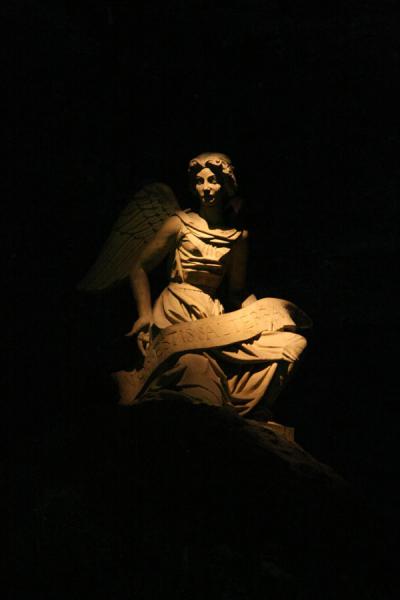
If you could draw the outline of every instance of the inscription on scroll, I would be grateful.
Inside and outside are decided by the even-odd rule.
[[[134,371],[132,375],[132,382],[134,393],[132,400],[139,395],[150,381],[152,376],[159,366],[175,354],[221,347],[246,341],[264,332],[282,331],[287,330],[294,331],[311,327],[312,323],[308,316],[290,302],[274,298],[263,298],[246,307],[233,312],[196,321],[181,323],[169,327],[161,331],[152,342],[147,353],[143,368],[139,371]]]

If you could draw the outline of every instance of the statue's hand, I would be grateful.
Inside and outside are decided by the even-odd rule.
[[[142,316],[137,319],[134,324],[130,331],[126,335],[127,337],[131,337],[137,334],[137,341],[138,347],[143,356],[145,356],[147,351],[148,346],[150,341],[150,328],[152,321],[151,316]]]

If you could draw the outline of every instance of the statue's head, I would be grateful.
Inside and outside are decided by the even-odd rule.
[[[215,189],[218,187],[218,192],[224,200],[228,200],[236,195],[237,184],[231,159],[225,154],[214,152],[207,152],[197,156],[190,161],[188,170],[190,187],[191,191],[197,196],[199,196],[198,182],[200,174],[202,179],[209,178],[210,182],[214,181]]]

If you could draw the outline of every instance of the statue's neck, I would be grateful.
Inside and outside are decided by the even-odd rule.
[[[222,227],[224,224],[222,209],[219,207],[215,207],[209,208],[202,206],[199,213],[202,218],[207,221],[209,228],[216,227]]]

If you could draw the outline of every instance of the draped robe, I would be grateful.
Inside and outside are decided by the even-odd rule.
[[[254,409],[271,408],[299,360],[306,345],[306,339],[301,335],[292,331],[267,330],[248,340],[221,348],[211,348],[196,352],[183,353],[154,377],[146,389],[153,390],[168,389],[185,393],[197,401],[219,406],[229,405],[242,415],[254,412]],[[228,268],[232,249],[242,235],[242,231],[232,228],[210,228],[207,222],[195,212],[181,210],[177,215],[181,222],[172,264],[170,282],[155,302],[153,313],[152,335],[172,325],[224,314],[224,308],[216,294],[219,286]]]

